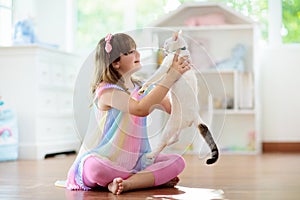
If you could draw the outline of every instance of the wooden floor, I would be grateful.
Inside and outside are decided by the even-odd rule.
[[[117,196],[105,191],[70,191],[53,186],[55,181],[65,179],[69,167],[73,161],[75,155],[61,156],[47,159],[40,161],[30,161],[4,162],[0,163],[0,199],[10,200],[11,199],[73,199],[110,199],[127,200],[144,199],[148,200],[153,199],[181,199],[185,200],[202,199],[228,199],[248,200],[260,199],[265,200],[272,199],[285,200],[300,199],[300,154],[265,154],[257,156],[252,156],[222,155],[218,163],[212,166],[205,166],[204,160],[200,160],[195,156],[186,155],[185,157],[187,164],[186,168],[180,176],[181,180],[177,188],[171,189],[152,189],[129,192]]]

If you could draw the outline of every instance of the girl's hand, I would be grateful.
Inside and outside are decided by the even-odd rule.
[[[179,57],[180,49],[178,49],[175,54],[171,65],[169,70],[168,73],[169,74],[177,80],[182,74],[191,69],[191,65],[189,60],[188,57],[188,56]]]

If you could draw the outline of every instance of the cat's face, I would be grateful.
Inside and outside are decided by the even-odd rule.
[[[168,53],[173,53],[177,50],[180,49],[180,55],[187,55],[189,54],[187,50],[187,45],[185,41],[180,34],[176,33],[174,35],[166,40],[164,44],[164,49],[168,55]]]

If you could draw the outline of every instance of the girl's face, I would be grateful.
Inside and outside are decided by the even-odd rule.
[[[119,72],[121,72],[123,74],[129,73],[131,74],[137,71],[141,68],[140,58],[140,54],[137,50],[133,49],[126,53],[121,55],[119,63]]]

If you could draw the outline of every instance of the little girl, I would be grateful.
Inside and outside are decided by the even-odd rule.
[[[100,40],[96,48],[95,63],[95,71],[94,80],[92,86],[92,92],[95,98],[94,104],[97,112],[97,129],[92,136],[86,136],[83,144],[77,157],[69,171],[67,182],[67,188],[71,190],[88,190],[95,189],[99,187],[105,187],[114,194],[120,194],[126,191],[157,186],[164,186],[173,187],[177,184],[179,180],[177,176],[182,172],[185,166],[185,161],[180,155],[174,154],[161,154],[157,156],[152,164],[147,164],[145,155],[151,151],[150,145],[147,134],[146,117],[155,108],[161,108],[170,114],[171,110],[170,103],[166,95],[173,83],[185,72],[190,69],[190,63],[186,62],[184,57],[180,58],[175,55],[171,68],[163,79],[149,92],[141,96],[137,95],[140,87],[140,82],[132,78],[132,74],[141,68],[140,58],[140,54],[136,49],[136,45],[133,39],[128,35],[121,33],[113,35],[109,34],[104,38]]]

